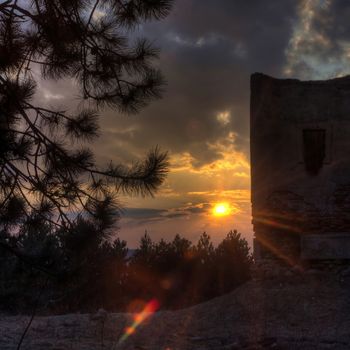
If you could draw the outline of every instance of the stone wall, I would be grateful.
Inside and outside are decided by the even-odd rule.
[[[284,80],[272,78],[256,72],[251,78],[251,160],[253,224],[256,242],[256,259],[273,256],[291,264],[299,263],[302,248],[300,243],[302,235],[340,233],[350,236],[350,77],[321,81],[303,81],[288,79]]]

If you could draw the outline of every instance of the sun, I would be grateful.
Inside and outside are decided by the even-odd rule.
[[[213,209],[213,214],[216,216],[225,216],[230,214],[230,208],[228,204],[226,203],[216,203]]]

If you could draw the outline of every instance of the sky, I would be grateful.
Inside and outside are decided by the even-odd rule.
[[[170,240],[178,233],[195,242],[202,232],[207,232],[215,243],[220,242],[230,230],[238,229],[251,245],[253,234],[251,223],[249,140],[249,120],[250,74],[260,72],[279,78],[326,79],[350,74],[350,0],[176,0],[172,12],[165,20],[143,24],[135,34],[149,38],[161,51],[158,64],[168,82],[163,98],[152,103],[136,115],[122,115],[110,110],[101,111],[101,136],[92,146],[98,163],[102,165],[110,161],[126,163],[141,158],[148,150],[157,145],[169,153],[170,171],[167,179],[154,198],[120,197],[120,203],[124,208],[119,225],[118,235],[127,241],[130,247],[136,247],[140,237],[146,231],[155,240],[162,238]],[[70,98],[72,87],[65,81],[55,83],[44,81],[42,85],[43,98],[52,104],[62,103]],[[218,216],[212,214],[217,203],[226,203],[229,209],[228,215]]]

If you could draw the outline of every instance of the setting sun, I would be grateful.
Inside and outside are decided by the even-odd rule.
[[[226,203],[218,203],[214,206],[213,210],[213,214],[216,216],[225,216],[230,214],[230,208],[228,204]]]

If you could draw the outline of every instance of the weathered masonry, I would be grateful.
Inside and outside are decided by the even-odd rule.
[[[255,234],[254,251],[256,261],[273,258],[291,264],[299,264],[304,261],[350,259],[350,77],[339,78],[325,81],[303,81],[288,79],[276,79],[256,72],[251,78],[251,160],[253,225]]]

